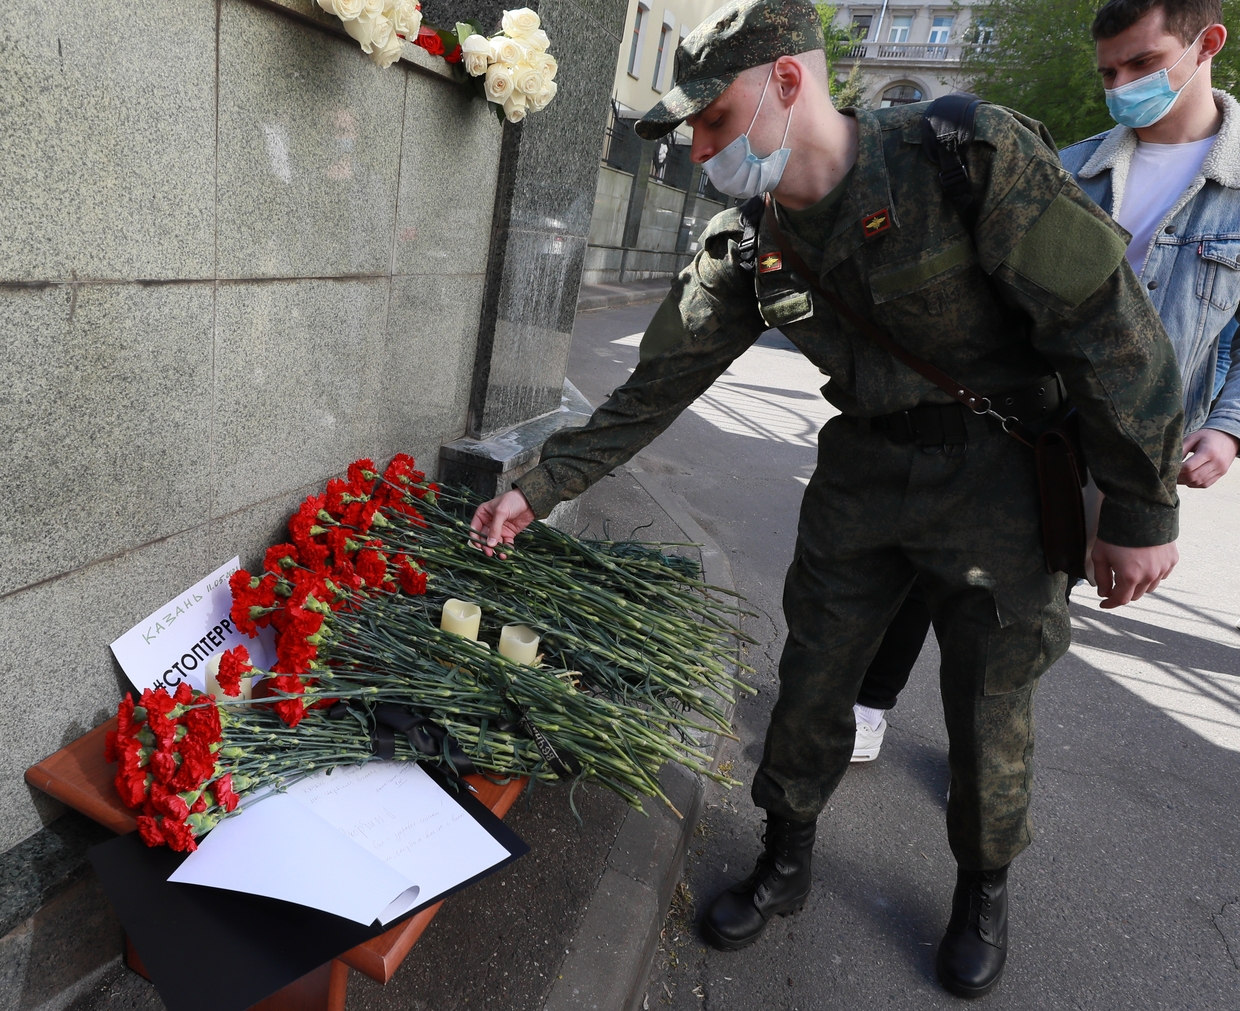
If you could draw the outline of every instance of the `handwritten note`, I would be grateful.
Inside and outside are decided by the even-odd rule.
[[[223,821],[169,879],[268,896],[317,908],[367,924],[377,920],[385,924],[508,858],[509,853],[414,762],[376,762],[358,767],[342,767],[301,780],[282,794],[273,794],[248,804],[241,814]]]

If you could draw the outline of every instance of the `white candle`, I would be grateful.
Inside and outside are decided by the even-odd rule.
[[[468,639],[477,640],[480,624],[481,609],[478,604],[451,598],[444,603],[441,620],[441,629]]]
[[[536,660],[540,637],[525,625],[507,625],[502,628],[499,643],[499,651],[501,655],[515,662],[532,665]]]
[[[234,698],[238,696],[226,696],[219,684],[217,678],[222,654],[216,654],[207,661],[206,670],[205,689],[206,693],[214,695],[217,701],[230,697]],[[248,700],[252,699],[253,683],[253,676],[242,676],[240,680],[240,697]]]

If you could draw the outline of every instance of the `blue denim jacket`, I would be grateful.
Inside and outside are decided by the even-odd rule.
[[[1233,353],[1220,389],[1216,381],[1221,336],[1228,344],[1235,329],[1240,297],[1240,104],[1225,92],[1214,90],[1215,101],[1225,118],[1199,174],[1194,178],[1157,229],[1141,279],[1173,343],[1183,381],[1186,434],[1206,426],[1240,438],[1240,354]],[[1120,205],[1137,139],[1135,131],[1119,125],[1109,131],[1063,149],[1061,162],[1094,201],[1110,214]]]

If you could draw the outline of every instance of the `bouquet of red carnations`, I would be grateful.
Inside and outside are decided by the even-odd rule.
[[[275,627],[277,661],[270,672],[253,671],[243,648],[223,655],[217,676],[222,695],[145,693],[139,708],[125,701],[113,750],[122,764],[116,782],[127,803],[144,809],[143,838],[187,849],[247,792],[329,767],[384,758],[429,761],[449,773],[597,780],[640,807],[642,795],[664,798],[656,777],[663,763],[672,760],[724,782],[697,739],[705,732],[729,733],[730,690],[744,685],[735,675],[736,609],[697,579],[695,563],[645,544],[582,541],[539,523],[520,536],[504,560],[477,551],[465,515],[472,503],[469,493],[441,490],[401,454],[383,471],[364,459],[305,501],[289,522],[290,541],[267,550],[261,575],[241,570],[232,576],[233,620],[245,631]],[[511,621],[539,631],[544,652],[532,665],[509,660],[486,641]],[[441,630],[437,618],[449,595],[478,601],[484,615],[478,642]],[[242,676],[264,676],[253,703],[239,696]]]

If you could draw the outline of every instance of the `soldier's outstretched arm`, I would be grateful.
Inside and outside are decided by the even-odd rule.
[[[1059,166],[1056,157],[1003,111],[984,107],[978,115],[977,174],[985,180],[975,237],[979,261],[1005,293],[1033,318],[1032,344],[1058,370],[1079,413],[1085,459],[1099,488],[1105,493],[1098,533],[1105,573],[1098,590],[1115,607],[1152,589],[1175,563],[1174,543],[1178,533],[1177,477],[1182,455],[1182,393],[1174,351],[1157,314],[1125,259],[1127,238]]]
[[[734,208],[717,214],[702,235],[703,247],[692,262],[676,279],[643,337],[639,364],[627,383],[615,390],[584,427],[563,431],[547,440],[538,466],[517,480],[516,489],[479,507],[471,525],[484,538],[486,551],[508,542],[536,517],[546,517],[558,503],[572,498],[631,457],[666,429],[767,327],[758,312],[751,272],[741,265],[738,245],[743,233],[739,210]]]

